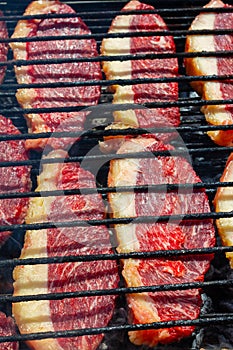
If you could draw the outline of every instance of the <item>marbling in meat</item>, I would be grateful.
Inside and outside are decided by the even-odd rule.
[[[187,74],[193,76],[232,75],[233,60],[232,55],[224,56],[218,56],[186,58],[185,63]],[[211,0],[204,8],[213,8],[213,12],[203,12],[196,17],[190,27],[191,30],[217,30],[232,29],[233,17],[233,12],[214,12],[214,8],[228,8],[232,6],[225,4],[220,0]],[[220,35],[188,35],[186,42],[186,52],[200,52],[207,51],[214,52],[221,51],[225,52],[233,50],[233,37],[231,33]],[[192,85],[201,96],[207,101],[232,99],[233,93],[233,87],[232,80],[220,80],[216,79],[215,81],[193,81]],[[233,123],[233,109],[232,104],[224,104],[220,105],[207,105],[202,107],[202,110],[208,123],[212,125],[227,125]],[[216,131],[209,131],[208,134],[215,143],[224,146],[233,146],[233,130],[218,130]]]
[[[14,321],[12,317],[8,317],[2,312],[0,312],[0,336],[11,336],[16,335],[16,326]],[[8,342],[0,343],[0,349],[3,350],[17,350],[19,349],[19,345],[17,341],[13,342]]]
[[[34,15],[35,19],[25,20],[20,20],[17,25],[11,38],[29,37],[32,38],[51,36],[55,36],[53,41],[36,41],[24,43],[13,42],[11,45],[16,60],[65,59],[77,59],[85,57],[89,58],[97,56],[97,45],[95,39],[70,39],[56,40],[56,36],[87,35],[91,34],[89,29],[80,17],[66,18],[53,18],[36,19],[36,15],[41,14],[75,14],[75,11],[69,6],[58,1],[49,1],[44,0],[32,2],[25,11],[25,15]],[[83,86],[67,87],[18,89],[16,96],[19,103],[23,108],[48,108],[52,107],[57,108],[63,107],[86,106],[97,104],[100,97],[100,86],[93,85],[91,86]],[[26,84],[37,83],[81,82],[89,80],[99,80],[102,76],[99,62],[86,62],[82,62],[47,64],[34,64],[27,66],[15,66],[17,82]],[[78,131],[83,130],[86,113],[82,112],[63,113],[59,112],[53,113],[34,113],[26,115],[29,131],[35,133],[61,131]],[[46,139],[27,140],[27,148],[33,148],[40,149],[44,147],[46,143]],[[60,148],[72,141],[68,138],[47,141],[55,148]]]
[[[112,295],[97,296],[74,298],[64,298],[60,300],[49,300],[22,302],[13,304],[13,313],[21,333],[28,333],[92,328],[107,326],[113,314],[116,296]],[[101,260],[97,261],[19,266],[14,269],[14,295],[38,294],[81,291],[117,288],[119,279],[116,261]],[[21,259],[43,257],[70,256],[88,256],[92,254],[108,254],[112,253],[108,229],[104,226],[92,226],[87,224],[81,227],[71,227],[36,230],[27,231],[21,255]],[[92,195],[71,195],[67,196],[31,198],[26,223],[69,221],[79,220],[104,219],[104,206],[100,195],[96,193]],[[43,170],[38,178],[38,186],[36,191],[49,190],[63,190],[79,188],[95,188],[94,176],[89,172],[82,169],[78,163],[54,163],[44,165]],[[28,341],[28,345],[35,350],[49,349],[58,350],[95,350],[103,339],[103,334],[75,337]],[[51,159],[61,158],[65,160],[66,152],[57,150],[50,153],[47,157]]]
[[[0,43],[0,62],[4,62],[7,61],[8,45],[7,43]],[[8,37],[8,32],[6,24],[4,21],[0,21],[0,38],[3,39],[7,39]],[[0,66],[0,85],[3,81],[5,76],[6,66]],[[3,14],[1,10],[0,12],[0,16],[3,17]]]
[[[216,212],[231,212],[233,208],[233,187],[219,187],[217,190],[214,201],[215,208]],[[233,216],[228,218],[221,218],[216,221],[217,226],[219,234],[221,238],[223,245],[228,246],[233,246]],[[233,182],[233,154],[231,154],[228,159],[223,173],[220,180],[222,182]],[[226,255],[230,262],[231,267],[233,268],[233,253],[229,251]]]
[[[154,7],[134,0],[126,4],[122,10],[122,15],[118,15],[112,22],[108,33],[136,33],[130,37],[116,38],[106,38],[102,40],[101,51],[103,55],[112,56],[119,55],[123,59],[120,61],[105,61],[103,64],[103,69],[108,80],[121,79],[169,78],[178,76],[178,62],[176,58],[150,59],[134,59],[130,60],[124,59],[124,55],[153,54],[165,53],[163,54],[175,53],[175,45],[173,37],[166,35],[156,36],[156,31],[167,31],[167,27],[163,19],[157,14],[138,14],[124,15],[124,11],[147,10],[155,11]],[[120,83],[113,84],[112,89],[114,93],[113,98],[113,103],[123,103],[143,104],[153,102],[173,102],[178,100],[178,84],[174,82],[146,83],[134,83],[131,85],[125,85]],[[114,113],[114,118],[116,122],[125,124],[125,126],[146,128],[166,126],[178,126],[180,121],[180,113],[177,107],[144,109],[136,109],[124,111],[118,111]],[[155,32],[153,36],[140,36],[140,33]],[[164,134],[159,137],[164,138],[171,137],[171,134]]]
[[[125,154],[125,159],[116,159],[111,161],[108,182],[108,186],[126,186],[149,185],[148,193],[126,193],[118,192],[109,194],[113,218],[124,217],[157,216],[209,212],[210,210],[207,196],[204,190],[176,191],[167,191],[156,193],[150,190],[150,185],[156,184],[179,184],[200,182],[199,178],[194,171],[188,161],[183,158],[171,156],[154,157],[147,159],[127,158],[127,154],[134,152],[170,150],[171,146],[165,146],[154,138],[139,137],[125,141],[116,154]],[[179,223],[171,220],[167,223],[135,223],[133,219],[130,224],[123,225],[117,224],[115,228],[118,241],[118,252],[122,253],[135,251],[144,252],[163,250],[186,249],[208,247],[215,245],[215,237],[214,228],[211,220],[182,221]],[[203,255],[189,255],[170,258],[128,259],[123,259],[123,276],[128,287],[135,287],[203,281],[205,273],[210,265],[211,256]],[[201,293],[199,289],[137,293],[127,295],[130,321],[134,324],[142,324],[163,321],[195,319],[200,315]],[[130,340],[137,345],[145,344],[152,347],[160,343],[177,342],[184,337],[190,336],[194,330],[194,326],[181,326],[169,328],[133,331],[129,333]]]
[[[13,193],[30,191],[31,186],[30,171],[30,166],[16,166],[13,164],[12,166],[0,167],[0,193]],[[0,199],[0,225],[22,224],[24,222],[28,206],[29,200],[28,198],[13,198],[9,199]],[[0,141],[0,162],[14,162],[28,160],[28,157],[25,148],[25,141],[23,140]],[[0,135],[10,135],[19,134],[19,130],[14,126],[10,119],[0,116]],[[13,231],[8,231],[6,232],[0,232],[0,245],[2,245]]]

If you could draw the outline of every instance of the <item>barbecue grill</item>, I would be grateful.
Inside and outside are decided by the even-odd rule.
[[[196,15],[200,13],[202,7],[207,2],[200,0],[190,1],[168,0],[161,1],[144,1],[155,6],[157,12],[163,17],[176,44],[180,75],[177,79],[179,84],[179,99],[176,104],[180,107],[181,117],[181,124],[177,129],[191,158],[193,167],[203,182],[192,187],[205,187],[211,206],[211,213],[207,216],[215,219],[221,217],[230,217],[232,213],[215,213],[211,204],[218,186],[232,186],[231,183],[220,183],[219,179],[222,173],[228,156],[233,151],[233,147],[220,147],[214,144],[205,133],[210,130],[233,128],[232,126],[216,127],[207,125],[204,117],[200,111],[200,107],[206,103],[190,87],[189,82],[198,78],[185,76],[185,71],[183,65],[185,37],[189,26]],[[196,330],[192,337],[183,340],[178,344],[165,345],[156,347],[161,350],[176,349],[233,349],[233,274],[225,257],[225,252],[233,251],[233,247],[222,247],[218,237],[215,248],[189,250],[188,254],[199,254],[214,253],[214,258],[205,281],[186,285],[149,287],[150,291],[170,289],[203,288],[203,305],[200,317],[192,321],[181,321],[162,322],[157,325],[142,325],[137,327],[143,329],[153,327],[166,327],[178,325],[197,325]],[[106,198],[109,191],[115,189],[107,189],[108,161],[115,155],[104,155],[97,151],[94,155],[89,155],[89,151],[93,149],[104,136],[119,133],[141,134],[144,130],[111,131],[105,132],[103,126],[112,123],[112,113],[107,107],[111,103],[112,95],[108,89],[109,82],[99,81],[102,91],[100,105],[108,112],[101,116],[93,110],[80,139],[70,151],[70,161],[82,161],[85,157],[85,163],[92,170],[93,163],[99,160],[102,165],[96,177],[99,192]],[[117,350],[122,349],[139,350],[146,349],[146,346],[137,347],[128,342],[127,331],[134,328],[127,321],[125,301],[125,294],[132,292],[129,288],[125,288],[123,282],[118,289],[109,292],[119,295],[114,316],[109,326],[103,329],[77,329],[66,332],[59,332],[45,335],[41,334],[19,335],[8,337],[0,336],[0,342],[19,340],[21,350],[28,349],[23,340],[30,339],[40,339],[49,337],[74,336],[88,334],[104,333],[105,337],[98,350],[108,349]],[[23,242],[23,234],[27,228],[39,227],[35,225],[15,225],[7,228],[13,232],[11,237],[0,250],[1,287],[0,304],[3,311],[10,315],[12,302],[28,300],[38,300],[38,296],[12,297],[12,270],[16,265],[73,261],[74,257],[38,259],[32,259],[23,262],[18,259]],[[99,46],[102,40],[106,35],[112,20],[119,12],[126,2],[122,1],[70,1],[65,2],[74,8],[90,29]],[[13,60],[11,50],[9,50],[6,75],[4,82],[0,87],[0,113],[10,118],[23,134],[22,136],[8,135],[0,135],[0,140],[25,138],[50,137],[50,134],[36,135],[29,135],[23,115],[25,111],[20,108],[15,97],[16,90],[20,87],[16,82],[13,69],[14,64],[19,64]],[[5,2],[1,0],[0,7],[4,13],[10,36],[18,20],[22,19],[22,15],[29,2],[24,0],[16,4],[12,1]],[[14,193],[7,195],[1,195],[0,198],[9,198],[22,196],[51,195],[59,194],[54,192],[39,194],[33,192],[36,185],[36,177],[38,173],[41,159],[41,153],[31,151],[28,164],[32,166],[32,181],[33,187],[30,193]],[[138,258],[164,256],[165,252],[138,253],[133,252],[125,255],[116,253],[106,258],[117,259],[133,257]],[[45,295],[44,298],[62,298],[67,296],[63,295]],[[175,255],[183,254],[183,251],[167,251],[166,254]],[[207,217],[205,212],[200,214],[194,218],[200,220]],[[104,259],[104,256],[89,256],[85,259]],[[16,164],[12,162],[4,162],[0,166],[11,166]],[[177,150],[182,146],[174,139],[173,143]],[[108,218],[106,221],[107,225],[118,222]],[[98,291],[92,291],[84,295],[95,295]],[[148,190],[146,186],[137,190]],[[142,292],[144,288],[139,288],[137,292]],[[82,296],[78,292],[73,297]],[[226,102],[232,104],[233,98]],[[5,227],[0,226],[0,230],[4,231]],[[62,133],[56,137],[65,137]],[[125,187],[124,191],[133,190]],[[131,86],[136,82],[130,81]],[[159,106],[154,102],[153,107]],[[224,104],[226,101],[217,102]],[[76,261],[81,258],[75,257]],[[227,3],[233,4],[231,0]],[[75,109],[80,110],[81,106]]]

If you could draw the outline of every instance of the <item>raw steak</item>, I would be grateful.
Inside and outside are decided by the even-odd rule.
[[[75,86],[77,87],[53,88],[41,88],[19,89],[16,96],[19,103],[23,108],[40,108],[80,106],[87,106],[97,104],[100,96],[100,86]],[[25,84],[37,83],[80,82],[91,80],[97,80],[101,79],[101,71],[99,62],[73,62],[75,63],[47,64],[14,67],[18,83],[27,83]],[[95,39],[87,39],[55,40],[51,41],[38,41],[23,43],[12,43],[11,46],[13,50],[15,59],[33,60],[38,59],[66,59],[70,58],[77,59],[84,57],[88,58],[97,56],[97,49]],[[34,37],[76,35],[92,34],[80,17],[70,18],[52,18],[19,21],[12,36],[13,38],[24,37]],[[83,126],[86,116],[85,112],[61,113],[58,112],[54,113],[35,113],[26,115],[29,131],[33,133],[61,131],[78,131],[83,130]],[[48,14],[74,14],[75,12],[71,7],[58,1],[44,1],[35,1],[30,4],[25,11],[25,15]],[[43,148],[46,143],[46,139],[27,140],[27,148]],[[59,139],[55,143],[53,139],[49,141],[53,148],[58,148],[74,140],[66,139]]]
[[[0,62],[4,62],[8,60],[7,59],[8,47],[6,43],[0,43]],[[8,38],[8,33],[7,29],[6,24],[4,21],[0,21],[0,38],[4,39]],[[0,67],[0,84],[3,82],[5,74],[6,68],[7,67],[1,66]],[[0,16],[3,17],[3,14],[1,10],[0,12]]]
[[[14,321],[11,317],[6,317],[6,315],[2,312],[0,312],[0,336],[10,336],[16,334],[16,329]],[[4,343],[0,343],[0,350],[18,350],[19,346],[18,347],[18,342],[6,342]]]
[[[30,175],[30,168],[27,166],[10,166],[8,167],[0,167],[0,193],[23,192],[29,191],[31,186]],[[15,198],[11,199],[0,199],[0,225],[22,224],[24,221],[29,202],[29,198]],[[25,149],[25,141],[23,140],[15,141],[17,140],[12,140],[8,141],[0,141],[0,162],[10,162],[28,160],[28,158]],[[0,135],[11,134],[19,134],[18,129],[14,126],[10,120],[0,115]],[[0,232],[0,244],[1,246],[11,234],[10,230],[6,232]]]
[[[233,187],[219,187],[217,190],[214,201],[215,208],[216,212],[231,212],[233,207]],[[221,238],[223,245],[228,246],[233,246],[233,217],[228,218],[221,218],[218,220],[216,222],[219,234]],[[225,169],[222,176],[220,180],[222,182],[233,182],[233,152],[229,157],[227,161]],[[230,264],[233,269],[233,252],[228,252],[230,253],[226,253],[227,258],[229,258]]]
[[[222,57],[198,57],[185,59],[185,63],[187,74],[192,76],[225,75],[232,75],[233,59],[231,55]],[[233,49],[233,37],[230,33],[223,35],[191,35],[187,37],[186,44],[186,52],[219,51],[228,51]],[[233,95],[233,86],[230,80],[225,81],[216,79],[216,81],[191,82],[193,87],[205,100],[218,100],[231,99]],[[190,30],[200,30],[207,29],[212,30],[223,29],[232,29],[233,17],[233,13],[216,13],[212,12],[210,13],[202,13],[197,16],[191,25]],[[223,125],[232,124],[233,107],[229,104],[221,105],[203,106],[202,111],[206,118],[207,122],[213,125]],[[211,131],[207,133],[215,143],[224,146],[233,146],[233,131],[219,131]],[[212,0],[204,7],[211,8],[219,7],[225,8],[232,7],[225,4],[220,0]]]
[[[116,225],[115,228],[118,241],[118,252],[149,251],[182,249],[210,247],[215,244],[214,228],[211,220],[176,222],[170,220],[168,223],[145,223],[135,224],[133,219],[129,225]],[[109,195],[113,218],[124,217],[155,216],[209,212],[208,198],[203,190],[170,192],[166,190],[162,193],[153,193],[149,188],[148,193],[113,193]],[[123,261],[123,276],[128,287],[135,287],[203,281],[205,273],[209,267],[212,256],[181,256],[172,258],[138,259],[128,259]],[[108,182],[108,186],[128,186],[162,184],[195,183],[200,181],[191,166],[184,158],[171,156],[146,159],[120,159],[111,161]],[[198,318],[201,303],[200,290],[196,289],[189,290],[165,291],[154,293],[131,294],[127,295],[130,321],[135,324],[141,324],[162,321],[193,319]],[[193,325],[178,327],[148,330],[144,330],[129,332],[130,340],[137,345],[145,344],[152,347],[160,343],[176,342],[183,338],[191,335],[194,329]],[[116,154],[129,154],[133,152],[167,150],[172,148],[165,146],[154,138],[140,137],[126,141]]]
[[[135,60],[124,60],[124,55],[171,53],[175,53],[175,45],[172,36],[153,36],[144,37],[136,36],[121,38],[107,38],[102,41],[101,51],[103,55],[111,56],[118,55],[122,56],[122,61],[104,61],[103,68],[107,79],[135,79],[176,77],[178,74],[178,63],[176,58]],[[150,102],[165,102],[178,101],[178,84],[174,82],[167,82],[163,83],[153,83],[126,85],[113,85],[112,88],[114,92],[113,103],[129,103],[142,104]],[[118,111],[114,113],[114,118],[116,122],[124,123],[126,126],[148,128],[152,127],[171,126],[175,127],[179,125],[180,119],[179,108],[172,108],[136,109],[125,111]],[[142,33],[148,31],[167,31],[167,27],[162,18],[156,14],[134,14],[130,15],[118,15],[112,22],[109,33]],[[122,12],[133,10],[154,10],[154,7],[132,0],[122,10]],[[167,138],[172,135],[164,134],[159,137]]]
[[[100,296],[73,298],[66,298],[59,300],[34,301],[17,303],[13,305],[13,311],[18,327],[22,333],[83,329],[93,327],[103,327],[107,325],[113,314],[116,296]],[[102,289],[110,289],[118,287],[118,271],[115,261],[102,260],[89,262],[52,264],[16,267],[14,271],[14,295],[19,295],[60,292],[71,292]],[[92,226],[88,225],[82,227],[45,229],[38,231],[27,231],[21,258],[38,257],[49,257],[74,255],[107,254],[112,252],[107,228],[103,226]],[[27,219],[27,223],[50,221],[64,221],[98,219],[104,219],[104,207],[100,195],[77,195],[37,198],[31,199]],[[47,190],[83,188],[95,188],[94,176],[89,172],[82,169],[78,163],[56,163],[44,165],[43,172],[39,175],[37,191]],[[102,339],[104,335],[98,335],[29,341],[28,345],[35,350],[41,349],[68,350],[80,349],[85,350],[95,350]],[[59,149],[48,154],[48,158],[65,158],[67,154]]]

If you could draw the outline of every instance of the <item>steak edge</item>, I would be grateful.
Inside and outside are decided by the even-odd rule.
[[[61,87],[18,89],[16,96],[18,101],[22,108],[29,108],[29,109],[70,107],[96,105],[100,97],[100,86],[87,86]],[[73,82],[80,82],[90,80],[100,80],[102,76],[99,62],[72,62],[70,63],[45,64],[43,65],[15,66],[16,77],[19,84]],[[97,50],[97,45],[94,39],[88,39],[53,40],[51,46],[51,41],[39,41],[23,43],[11,43],[11,47],[16,60],[22,60],[71,58],[76,59],[84,57],[94,57],[98,55]],[[50,17],[44,19],[20,20],[15,28],[12,38],[46,36],[92,34],[80,17],[51,19]],[[72,131],[82,131],[84,126],[86,115],[84,112],[61,112],[59,111],[52,113],[35,113],[25,114],[29,130],[32,133]],[[25,11],[24,15],[51,14],[74,14],[75,12],[71,7],[58,1],[43,1],[31,2]],[[27,140],[26,147],[36,149],[43,149],[47,143],[54,148],[62,148],[75,140],[68,138],[56,140],[52,139],[48,140],[42,139]]]
[[[8,46],[7,43],[0,43],[0,61],[3,62],[7,61]],[[0,21],[0,38],[3,39],[7,39],[8,37],[8,32],[6,24],[4,21]],[[3,81],[5,76],[6,66],[1,66],[0,69],[0,85]],[[0,11],[0,16],[2,17],[4,16],[2,11]]]
[[[8,165],[10,166],[0,168],[0,192],[5,194],[13,192],[13,193],[30,191],[31,187],[30,172],[30,166],[22,166]],[[29,200],[28,198],[13,198],[9,199],[0,199],[0,211],[1,215],[0,224],[3,225],[22,224],[24,222],[28,206]],[[23,140],[0,141],[0,162],[8,162],[27,161],[28,157],[25,148],[25,141]],[[14,135],[20,134],[19,130],[14,126],[10,119],[0,116],[0,135]],[[0,246],[11,236],[12,231],[0,232]]]
[[[103,62],[103,69],[107,80],[136,79],[174,77],[178,75],[178,63],[176,58],[160,59],[146,59],[114,61],[107,61]],[[101,51],[102,55],[111,56],[120,55],[123,59],[125,55],[171,53],[175,53],[175,45],[172,36],[155,36],[137,36],[118,38],[110,38],[103,39],[101,46]],[[178,101],[178,84],[173,82],[136,84],[130,85],[118,82],[112,85],[114,104],[140,104],[157,102]],[[123,124],[127,127],[139,128],[137,127],[146,128],[168,126],[177,127],[180,122],[180,116],[179,109],[175,107],[161,108],[150,108],[140,109],[139,105],[139,109],[121,110],[113,112],[115,123]],[[157,14],[138,14],[126,15],[122,14],[117,16],[112,22],[108,32],[111,33],[143,33],[147,31],[166,31],[168,29],[163,19]],[[121,12],[135,10],[155,10],[152,6],[134,0],[127,3],[123,8]],[[158,138],[169,139],[174,134],[158,134]]]
[[[214,203],[216,212],[228,212],[232,211],[233,198],[233,194],[232,187],[218,187],[214,200]],[[232,217],[228,218],[221,218],[216,221],[218,232],[221,238],[222,242],[224,246],[233,246],[233,229],[232,231],[233,223],[233,218]],[[220,179],[221,182],[233,182],[233,152],[229,157],[226,164],[224,171]],[[233,268],[233,253],[227,251],[226,256],[229,260],[231,268]]]
[[[148,193],[127,193],[118,192],[109,194],[113,218],[170,215],[206,212],[210,211],[207,197],[204,191],[192,191],[185,193],[166,192],[156,193],[150,192],[150,185],[169,183],[194,183],[200,181],[190,165],[185,159],[178,157],[161,157],[149,159],[127,159],[127,154],[134,152],[168,150],[173,148],[164,145],[154,138],[139,137],[125,141],[116,154],[125,154],[125,159],[111,160],[108,181],[109,187],[120,186],[126,186],[149,185]],[[215,242],[214,228],[211,220],[181,222],[155,223],[150,224],[146,223],[135,224],[133,220],[127,225],[114,225],[118,242],[118,252],[122,253],[147,251],[200,248],[213,246]],[[137,259],[123,259],[123,274],[127,287],[135,287],[203,281],[204,275],[209,267],[212,256],[200,255],[173,258]],[[134,324],[141,324],[172,320],[197,319],[200,313],[201,299],[199,289],[151,292],[129,294],[127,297],[130,321]],[[183,326],[170,328],[141,330],[129,332],[129,339],[136,345],[147,345],[152,347],[160,343],[164,344],[178,341],[183,338],[191,335],[194,330],[193,326]]]
[[[191,76],[224,75],[232,74],[232,70],[233,60],[231,56],[225,56],[219,57],[199,57],[187,58],[184,60],[187,74]],[[225,4],[220,0],[212,0],[203,8],[213,8],[213,12],[207,13],[200,13],[194,20],[189,29],[192,30],[202,30],[207,29],[211,30],[222,29],[232,29],[233,13],[214,13],[214,7],[232,7],[229,5]],[[233,46],[233,38],[229,33],[224,35],[188,35],[186,41],[186,52],[221,51],[225,51],[232,50]],[[194,81],[190,84],[199,94],[206,101],[217,100],[231,99],[233,92],[233,88],[232,81],[228,80],[225,81],[216,79],[215,81]],[[207,122],[212,125],[225,125],[232,124],[233,120],[233,110],[232,105],[205,105],[201,109],[205,116]],[[223,130],[209,131],[208,134],[214,142],[222,146],[233,146],[233,134],[232,130],[225,131]]]
[[[113,314],[116,296],[106,295],[102,296],[91,296],[76,298],[69,298],[13,303],[13,313],[21,334],[27,334],[39,332],[58,331],[103,327],[107,326]],[[19,266],[14,269],[14,295],[34,295],[39,294],[72,292],[102,289],[117,288],[119,279],[116,261],[103,260],[97,261],[54,264],[32,265]],[[108,231],[105,226],[92,226],[87,224],[82,227],[71,227],[36,230],[27,231],[24,244],[20,258],[24,259],[30,258],[100,254],[108,254],[112,252]],[[104,219],[104,208],[100,194],[90,195],[73,195],[67,196],[31,198],[26,223],[69,221],[77,220]],[[63,190],[88,187],[95,188],[94,176],[89,172],[81,169],[78,163],[63,163],[44,164],[43,170],[38,178],[38,186],[36,191],[53,190]],[[103,338],[103,334],[76,337],[47,339],[28,341],[28,345],[35,350],[45,349],[68,350],[78,349],[83,350],[95,350]],[[63,151],[57,150],[50,153],[45,159],[65,158],[67,154]]]

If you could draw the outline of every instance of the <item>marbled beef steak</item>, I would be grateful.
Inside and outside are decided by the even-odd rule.
[[[101,51],[103,55],[111,56],[118,55],[122,56],[122,61],[105,61],[103,64],[103,69],[108,80],[117,79],[134,79],[157,78],[169,78],[178,76],[178,62],[176,58],[151,59],[140,59],[124,60],[124,55],[171,53],[175,53],[176,49],[173,37],[166,35],[156,36],[156,31],[167,31],[168,29],[163,19],[157,14],[139,14],[123,15],[124,11],[148,10],[152,11],[156,10],[151,6],[134,0],[126,4],[122,10],[122,15],[118,15],[112,22],[108,33],[132,33],[132,37],[114,38],[107,38],[102,40]],[[136,83],[132,85],[115,84],[111,87],[114,93],[113,100],[114,103],[129,103],[142,104],[146,103],[176,101],[178,100],[178,84],[175,82],[161,82],[159,83]],[[122,123],[131,127],[139,127],[146,128],[168,126],[178,126],[180,122],[180,116],[179,109],[175,107],[169,108],[158,108],[138,110],[118,111],[114,113],[115,122]],[[147,37],[138,35],[147,32],[155,32],[155,34]],[[164,134],[159,136],[165,140],[173,134]]]
[[[13,166],[0,167],[0,193],[23,192],[29,191],[31,187],[30,172],[30,167],[26,166]],[[28,206],[29,200],[28,198],[14,198],[10,199],[0,199],[0,225],[22,224],[25,218]],[[23,140],[0,141],[0,162],[11,162],[29,160],[25,149],[25,141]],[[13,125],[10,119],[0,116],[0,135],[11,134],[19,134],[19,130]],[[10,235],[11,231],[0,232],[0,245],[2,245]]]
[[[0,62],[4,62],[7,61],[8,45],[5,43],[0,43]],[[0,21],[0,37],[1,39],[5,39],[8,38],[8,33],[7,29],[6,24],[4,21]],[[0,66],[0,83],[2,83],[4,79],[6,68],[6,66]],[[3,13],[4,12],[0,11],[0,16],[3,17]]]
[[[59,88],[41,88],[19,89],[16,96],[19,103],[23,108],[41,108],[79,106],[87,106],[97,104],[100,97],[100,86],[82,86]],[[44,64],[15,67],[16,76],[18,83],[50,83],[84,81],[101,79],[101,71],[99,62],[76,62],[72,63]],[[51,41],[38,41],[23,43],[12,43],[11,46],[13,50],[15,59],[20,60],[56,59],[69,58],[77,59],[85,57],[89,58],[97,56],[96,40],[92,39],[84,39],[58,40],[55,39]],[[69,18],[57,18],[53,19],[49,18],[42,19],[23,20],[19,21],[12,36],[13,38],[26,37],[34,38],[50,36],[83,35],[92,34],[80,17]],[[83,129],[83,125],[87,114],[83,112],[63,113],[57,112],[55,113],[35,113],[26,115],[29,131],[33,133],[61,131],[79,131]],[[25,15],[50,14],[74,14],[75,12],[71,7],[58,1],[49,1],[43,0],[32,2],[25,11]],[[46,143],[46,139],[36,139],[34,140],[28,140],[26,144],[28,148],[42,149]],[[51,139],[47,142],[54,148],[60,148],[73,140],[63,138],[55,140]]]
[[[91,328],[107,326],[113,314],[116,295],[97,296],[74,298],[65,298],[59,300],[32,301],[13,304],[13,313],[21,333],[27,333]],[[71,292],[117,288],[119,279],[116,261],[100,260],[100,261],[20,266],[14,269],[14,295],[20,295],[61,292]],[[105,254],[112,253],[108,229],[104,226],[93,226],[88,225],[81,227],[48,229],[27,231],[23,249],[21,255],[22,259],[33,257],[48,257],[80,255],[88,256],[92,254]],[[81,220],[104,219],[104,207],[100,194],[91,195],[74,195],[54,197],[31,198],[27,218],[27,223],[43,222],[48,221],[52,222]],[[44,165],[42,173],[39,175],[37,191],[58,189],[62,190],[78,188],[95,188],[94,176],[89,172],[82,169],[78,163],[56,163]],[[49,349],[58,350],[96,350],[103,337],[102,333],[97,335],[28,341],[28,345],[35,350]],[[66,158],[66,152],[59,150],[49,153],[48,158]]]
[[[216,212],[231,212],[233,208],[232,203],[233,205],[233,187],[218,187],[214,200],[214,203]],[[221,218],[216,221],[217,226],[220,237],[224,246],[233,246],[233,217],[227,218]],[[221,182],[233,182],[233,153],[231,153],[228,159],[224,170],[222,175],[220,179]],[[226,255],[230,263],[232,269],[233,267],[233,252],[227,252]]]
[[[13,321],[12,317],[8,317],[2,312],[0,312],[0,336],[11,336],[16,334],[16,328],[14,320]],[[3,342],[5,343],[0,343],[0,350],[17,350],[19,349],[19,345],[18,342]]]
[[[233,60],[232,55],[227,56],[223,55],[219,57],[197,57],[185,59],[185,63],[187,74],[196,76],[209,75],[232,75]],[[205,29],[216,30],[232,29],[233,17],[233,12],[214,12],[214,8],[228,8],[232,6],[225,4],[220,0],[212,0],[204,7],[209,8],[213,8],[213,12],[203,13],[199,14],[194,20],[190,28],[192,30],[201,30]],[[232,33],[222,35],[188,35],[186,43],[186,52],[196,52],[209,51],[213,52],[222,51],[231,51],[233,48],[233,38]],[[232,99],[233,93],[233,87],[232,80],[220,80],[216,79],[215,81],[201,81],[191,82],[195,90],[206,100],[221,100]],[[233,123],[233,109],[232,104],[226,104],[224,105],[211,105],[203,106],[202,110],[206,118],[207,122],[213,125],[225,125]],[[224,146],[233,146],[233,130],[219,131],[211,131],[207,133],[215,143]]]
[[[108,182],[108,186],[126,186],[149,185],[149,190],[145,193],[110,193],[109,198],[113,217],[130,217],[171,215],[210,212],[208,200],[204,190],[170,192],[165,190],[161,193],[150,192],[150,185],[156,184],[179,184],[200,182],[199,178],[194,171],[188,161],[180,157],[155,157],[147,159],[127,158],[127,154],[134,152],[170,150],[172,146],[165,146],[154,138],[139,137],[125,141],[116,154],[126,154],[126,159],[111,160]],[[133,221],[127,225],[116,224],[115,228],[118,241],[118,251],[122,253],[136,251],[149,251],[183,249],[210,247],[215,244],[215,238],[214,227],[211,220],[204,220],[173,222],[137,223]],[[128,287],[148,286],[203,281],[205,272],[209,269],[211,257],[206,255],[192,256],[186,255],[172,258],[138,259],[128,259],[123,261],[123,276]],[[129,318],[134,324],[176,320],[195,319],[200,314],[201,294],[199,289],[191,289],[187,290],[163,291],[155,293],[149,292],[128,295]],[[130,340],[137,345],[148,345],[152,347],[160,343],[177,342],[184,337],[190,336],[194,330],[193,326],[176,327],[159,329],[134,331],[129,333]]]

